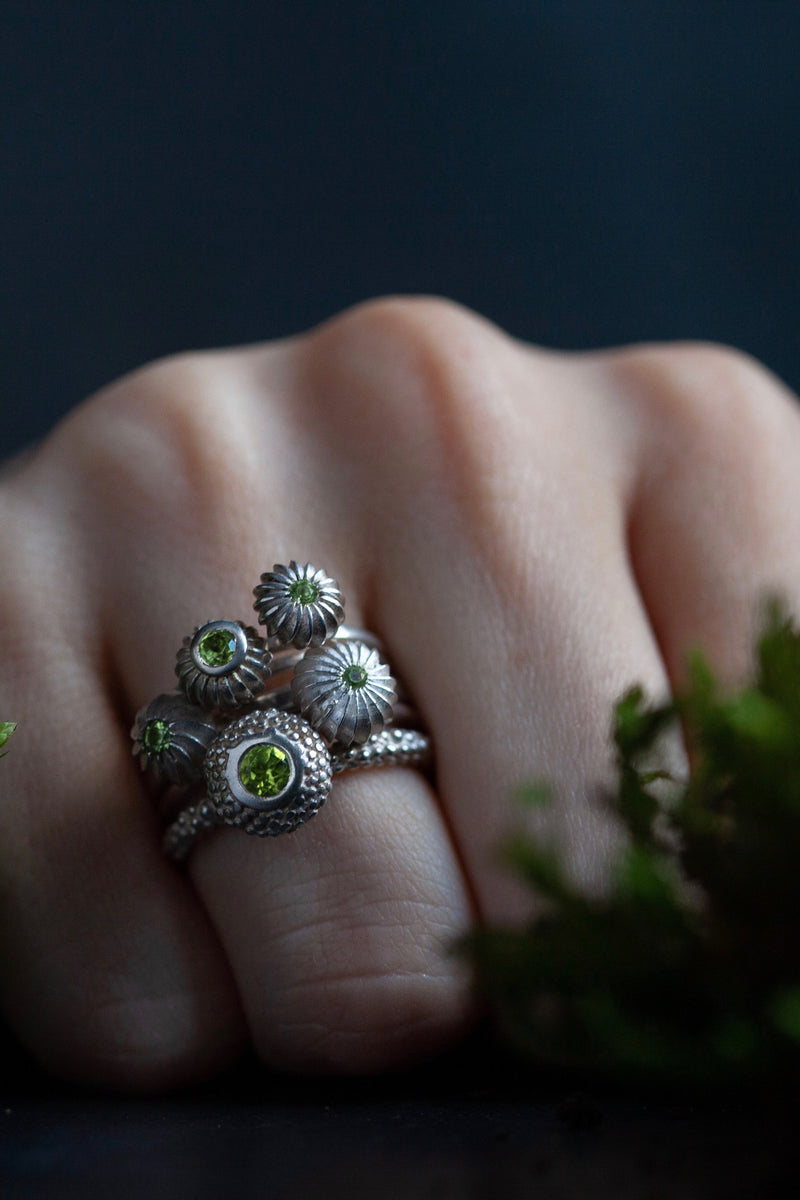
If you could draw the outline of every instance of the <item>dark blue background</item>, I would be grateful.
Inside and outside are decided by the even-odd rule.
[[[800,387],[800,240],[798,236],[800,6],[795,1],[549,0],[231,3],[13,0],[0,5],[0,304],[2,413],[6,452],[24,443],[89,391],[133,366],[170,351],[273,337],[306,327],[354,301],[386,292],[432,291],[457,297],[525,338],[568,348],[652,338],[703,337],[739,344]]]

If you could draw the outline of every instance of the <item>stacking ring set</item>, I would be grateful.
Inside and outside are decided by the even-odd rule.
[[[385,663],[379,639],[367,631],[344,626],[344,602],[338,583],[320,569],[292,561],[263,574],[254,591],[256,612],[267,637],[240,621],[210,620],[184,639],[175,664],[179,690],[159,695],[138,712],[131,732],[134,754],[161,786],[165,854],[183,861],[200,835],[224,824],[258,837],[275,836],[292,831],[316,814],[327,799],[334,775],[343,770],[394,764],[424,766],[431,760],[431,744]]]

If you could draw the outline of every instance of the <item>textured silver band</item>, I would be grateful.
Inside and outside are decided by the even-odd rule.
[[[358,641],[363,642],[382,653],[384,649],[381,639],[369,630],[360,627],[340,625],[336,633],[327,641],[331,642],[346,641]],[[303,657],[306,649],[297,649],[291,647],[281,648],[273,650],[272,667],[273,676],[295,667]]]
[[[268,689],[258,702],[261,706],[273,704],[280,706],[276,698],[289,688],[294,670],[304,657],[306,650],[293,648],[289,647],[276,649],[272,654],[271,671]],[[384,653],[383,643],[376,635],[365,629],[358,627],[341,625],[333,637],[329,639],[328,644],[344,642],[360,642],[376,650],[380,654]]]
[[[430,736],[420,730],[392,727],[374,735],[363,745],[350,747],[332,755],[332,771],[333,776],[347,770],[386,766],[405,766],[424,767],[432,764],[432,742]]]
[[[315,812],[324,799],[314,802],[313,811],[295,809],[288,817],[255,817],[239,809],[216,802],[210,790],[205,798],[184,808],[165,830],[162,845],[165,854],[176,862],[185,860],[199,836],[223,825],[230,825],[258,837],[276,836],[295,828]],[[365,744],[330,753],[330,773],[335,775],[347,770],[394,766],[426,767],[432,762],[432,742],[428,735],[416,730],[393,727],[371,736]]]

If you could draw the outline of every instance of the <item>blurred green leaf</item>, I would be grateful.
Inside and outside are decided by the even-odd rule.
[[[711,1030],[711,1044],[715,1052],[723,1059],[736,1063],[745,1062],[757,1052],[760,1042],[758,1030],[752,1021],[736,1016],[724,1017],[716,1028]]]
[[[755,650],[756,680],[740,690],[723,689],[702,650],[689,656],[686,685],[668,704],[648,705],[641,687],[630,688],[616,703],[612,723],[618,766],[617,789],[606,798],[629,836],[607,894],[589,898],[576,887],[555,849],[532,832],[519,833],[505,848],[505,860],[533,890],[537,917],[521,929],[477,929],[459,945],[472,958],[504,1028],[523,1051],[536,1057],[655,1077],[701,1081],[800,1076],[800,633],[774,598],[768,603]],[[658,738],[679,722],[691,752],[691,778],[679,783],[656,765]],[[532,784],[521,790],[519,801],[529,809],[546,808],[556,794],[545,784]],[[658,798],[652,785],[671,780],[669,805]]]
[[[552,801],[552,791],[547,785],[528,783],[518,789],[515,799],[518,806],[523,809],[539,809],[548,807]]]
[[[725,721],[732,732],[739,737],[756,745],[761,749],[774,752],[785,750],[791,746],[795,730],[789,714],[782,709],[778,703],[756,690],[742,692],[721,703],[719,710],[721,720]]]
[[[0,749],[6,744],[11,736],[17,728],[17,724],[13,722],[0,722]],[[0,754],[0,757],[4,757],[6,752],[4,754]]]
[[[769,1008],[769,1015],[772,1021],[779,1031],[796,1042],[800,1043],[800,986],[784,989],[773,998]]]

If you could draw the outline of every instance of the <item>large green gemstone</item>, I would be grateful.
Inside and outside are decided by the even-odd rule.
[[[142,732],[141,741],[143,747],[148,755],[155,756],[162,754],[169,748],[172,738],[169,724],[162,719],[152,719],[146,723]]]
[[[341,678],[343,683],[348,687],[352,689],[358,689],[364,686],[368,680],[368,671],[364,666],[357,664],[351,664],[343,670]]]
[[[305,606],[316,602],[319,596],[319,590],[316,584],[307,579],[301,579],[295,581],[290,584],[288,589],[291,599],[296,603]]]
[[[259,797],[274,797],[284,790],[291,778],[291,765],[289,756],[286,751],[268,743],[260,743],[247,750],[240,760],[238,772],[240,781],[247,791]]]
[[[207,666],[217,668],[227,665],[233,659],[236,649],[236,638],[229,631],[217,628],[210,631],[201,637],[197,647],[197,651],[200,658]]]

